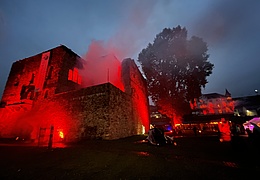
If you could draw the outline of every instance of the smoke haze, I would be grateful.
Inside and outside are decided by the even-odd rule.
[[[106,45],[103,41],[97,41],[93,40],[89,47],[88,51],[84,57],[85,61],[84,65],[84,69],[79,71],[79,72],[83,78],[82,79],[83,86],[87,87],[90,86],[96,85],[109,82],[113,84],[122,90],[123,90],[123,87],[121,81],[121,63],[117,58],[115,54],[118,54],[116,53],[116,49],[110,49],[110,47]]]
[[[151,3],[147,4],[144,10],[144,2],[136,2],[130,6],[124,14],[124,18],[119,25],[118,29],[114,35],[110,37],[107,41],[97,40],[92,40],[87,52],[83,57],[86,61],[84,65],[84,70],[80,72],[83,79],[83,86],[90,86],[99,84],[107,82],[110,82],[115,85],[121,89],[123,89],[120,77],[121,69],[121,64],[122,60],[126,58],[131,57],[140,50],[138,44],[139,40],[145,36],[147,28],[147,21],[153,9],[154,1],[150,1]]]
[[[206,88],[214,92],[220,91],[220,86],[222,89],[224,94],[224,88],[228,88],[232,95],[237,96],[244,96],[243,92],[252,92],[249,94],[254,95],[254,90],[260,88],[259,82],[255,75],[258,74],[258,69],[255,65],[258,60],[258,50],[256,49],[260,44],[260,34],[259,36],[260,29],[258,17],[260,17],[259,7],[260,9],[260,1],[251,0],[247,1],[222,0],[220,1],[214,1],[208,9],[192,24],[191,29],[194,34],[203,38],[209,45],[210,61],[216,65],[212,75],[208,78],[209,82]],[[243,78],[243,83],[238,88],[238,82],[240,82]]]
[[[207,42],[210,56],[209,61],[215,65],[213,72],[208,78],[208,83],[202,93],[224,93],[226,88],[231,92],[232,97],[252,95],[255,95],[254,89],[260,89],[260,82],[257,77],[259,64],[258,47],[260,47],[260,26],[259,22],[260,12],[260,0],[219,0],[215,1],[203,0],[189,1],[191,0],[130,0],[98,0],[90,0],[86,1],[80,0],[74,2],[66,0],[62,1],[56,0],[57,1],[44,0],[46,1],[18,0],[2,0],[0,3],[0,52],[1,56],[0,63],[0,94],[1,96],[12,64],[15,61],[26,58],[63,44],[84,58],[92,54],[89,50],[95,47],[101,48],[103,50],[95,50],[97,54],[96,58],[112,54],[120,61],[128,57],[136,60],[140,51],[154,40],[155,36],[165,28],[171,28],[180,25],[188,30],[188,36],[194,35],[202,38]],[[87,69],[96,69],[90,67]]]

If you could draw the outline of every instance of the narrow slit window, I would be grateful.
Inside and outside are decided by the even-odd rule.
[[[70,69],[69,68],[68,80],[72,80],[73,78],[72,79],[73,73],[74,72]]]

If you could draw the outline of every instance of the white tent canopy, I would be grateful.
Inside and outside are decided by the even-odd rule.
[[[259,128],[260,126],[260,117],[254,117],[254,118],[244,123],[243,124],[244,128],[247,129],[248,128],[252,131],[254,127],[251,123],[253,123],[257,125]]]

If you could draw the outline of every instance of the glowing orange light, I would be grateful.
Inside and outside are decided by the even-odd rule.
[[[63,139],[64,137],[64,133],[61,131],[59,131],[59,137]]]

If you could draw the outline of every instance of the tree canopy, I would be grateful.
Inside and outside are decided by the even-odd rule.
[[[205,88],[205,86],[208,82],[206,78],[212,73],[214,65],[208,61],[209,55],[207,52],[208,48],[206,42],[201,38],[193,36],[188,40],[186,27],[185,29],[180,26],[173,28],[166,28],[155,37],[153,43],[149,43],[147,47],[140,52],[138,57],[138,61],[141,65],[144,74],[147,80],[148,88],[148,93],[155,105],[159,108],[159,112],[168,116],[169,118],[174,119],[174,123],[181,123],[181,119],[183,115],[189,113],[190,109],[189,102],[193,102],[194,98],[197,98],[201,96],[201,87]]]

